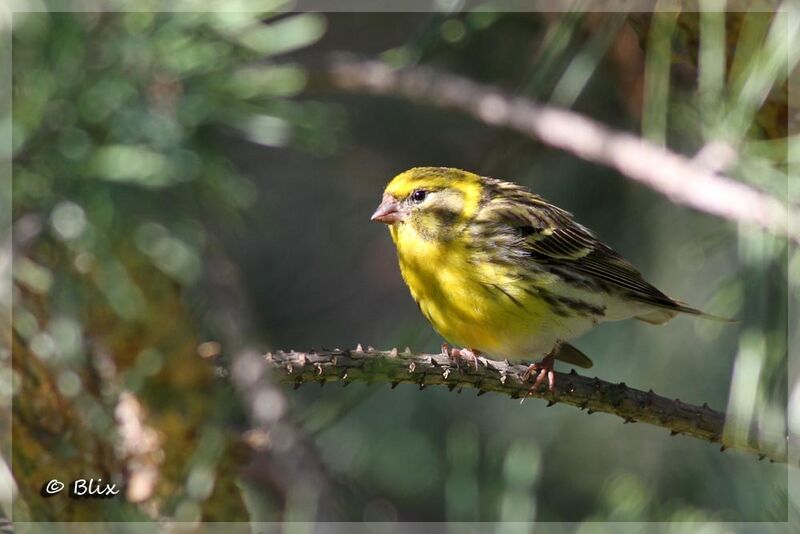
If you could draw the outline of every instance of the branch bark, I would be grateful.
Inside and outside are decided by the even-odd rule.
[[[507,95],[500,88],[479,84],[458,76],[442,73],[426,67],[406,67],[398,70],[383,62],[336,56],[329,64],[321,83],[344,91],[401,97],[463,112],[489,125],[508,128],[539,142],[571,153],[583,159],[614,168],[624,176],[663,194],[676,203],[733,221],[755,224],[770,232],[800,243],[800,236],[789,229],[789,211],[784,202],[688,158],[631,134],[614,130],[598,122],[574,112],[538,103],[524,97]],[[792,207],[792,216],[800,219],[800,210]]]
[[[523,380],[522,376],[527,367],[480,357],[478,368],[466,366],[456,367],[447,356],[440,354],[416,354],[407,349],[403,352],[365,349],[360,346],[354,350],[327,350],[306,352],[282,351],[267,353],[265,361],[276,380],[296,387],[309,382],[325,383],[339,381],[345,385],[355,380],[371,383],[378,382],[390,383],[393,389],[399,383],[417,384],[421,390],[429,386],[442,385],[460,392],[465,387],[477,389],[479,395],[489,392],[504,394],[514,399],[537,398],[547,400],[549,405],[560,403],[575,406],[590,413],[601,412],[619,416],[626,423],[643,422],[670,430],[672,435],[682,434],[713,443],[721,444],[721,451],[730,448],[758,455],[760,459],[768,459],[773,462],[789,463],[786,439],[766,443],[730,443],[725,441],[724,434],[725,413],[711,409],[707,404],[696,406],[657,395],[652,390],[645,392],[629,387],[624,383],[616,384],[579,375],[574,370],[569,373],[556,373],[556,383],[553,393],[544,388],[530,392],[531,383]]]

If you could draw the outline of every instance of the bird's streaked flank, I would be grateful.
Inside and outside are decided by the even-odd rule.
[[[680,312],[720,320],[671,298],[646,281],[636,268],[573,219],[572,215],[518,185],[451,168],[419,166],[398,175],[388,185],[372,220],[388,224],[397,250],[401,273],[422,313],[446,340],[462,348],[444,348],[452,358],[473,360],[480,352],[514,361],[545,355],[541,361],[528,367],[536,388],[547,379],[552,390],[554,380],[553,367],[555,359],[583,367],[592,367],[591,360],[567,342],[602,322],[634,318],[653,324],[664,324]]]

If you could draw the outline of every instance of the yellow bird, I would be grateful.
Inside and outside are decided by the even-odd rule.
[[[445,340],[464,349],[442,347],[451,358],[473,361],[482,353],[514,361],[544,354],[542,361],[530,365],[527,375],[534,376],[533,389],[547,380],[552,391],[554,381],[553,366],[556,359],[587,368],[593,366],[591,360],[567,342],[602,322],[634,318],[653,324],[663,324],[680,312],[721,320],[667,296],[645,280],[633,266],[574,220],[570,213],[551,204],[521,186],[453,168],[418,167],[399,174],[388,185],[372,220],[388,224],[397,252],[401,273],[422,313]]]

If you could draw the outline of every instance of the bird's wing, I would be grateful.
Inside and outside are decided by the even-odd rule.
[[[489,249],[494,251],[494,260],[508,262],[532,260],[539,266],[566,278],[577,275],[594,283],[601,289],[621,291],[628,297],[650,305],[681,312],[697,314],[703,313],[670,298],[645,280],[639,271],[616,252],[593,236],[589,230],[574,221],[570,213],[550,204],[522,187],[505,182],[489,181],[485,202],[473,221],[472,231],[477,233],[476,242],[488,243]]]

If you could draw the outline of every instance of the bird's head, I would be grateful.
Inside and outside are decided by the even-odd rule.
[[[381,203],[372,216],[372,220],[391,225],[396,232],[398,227],[406,226],[415,231],[420,237],[428,239],[435,238],[444,239],[471,218],[477,210],[483,190],[481,177],[472,173],[453,168],[433,167],[417,167],[399,174],[386,187]]]

